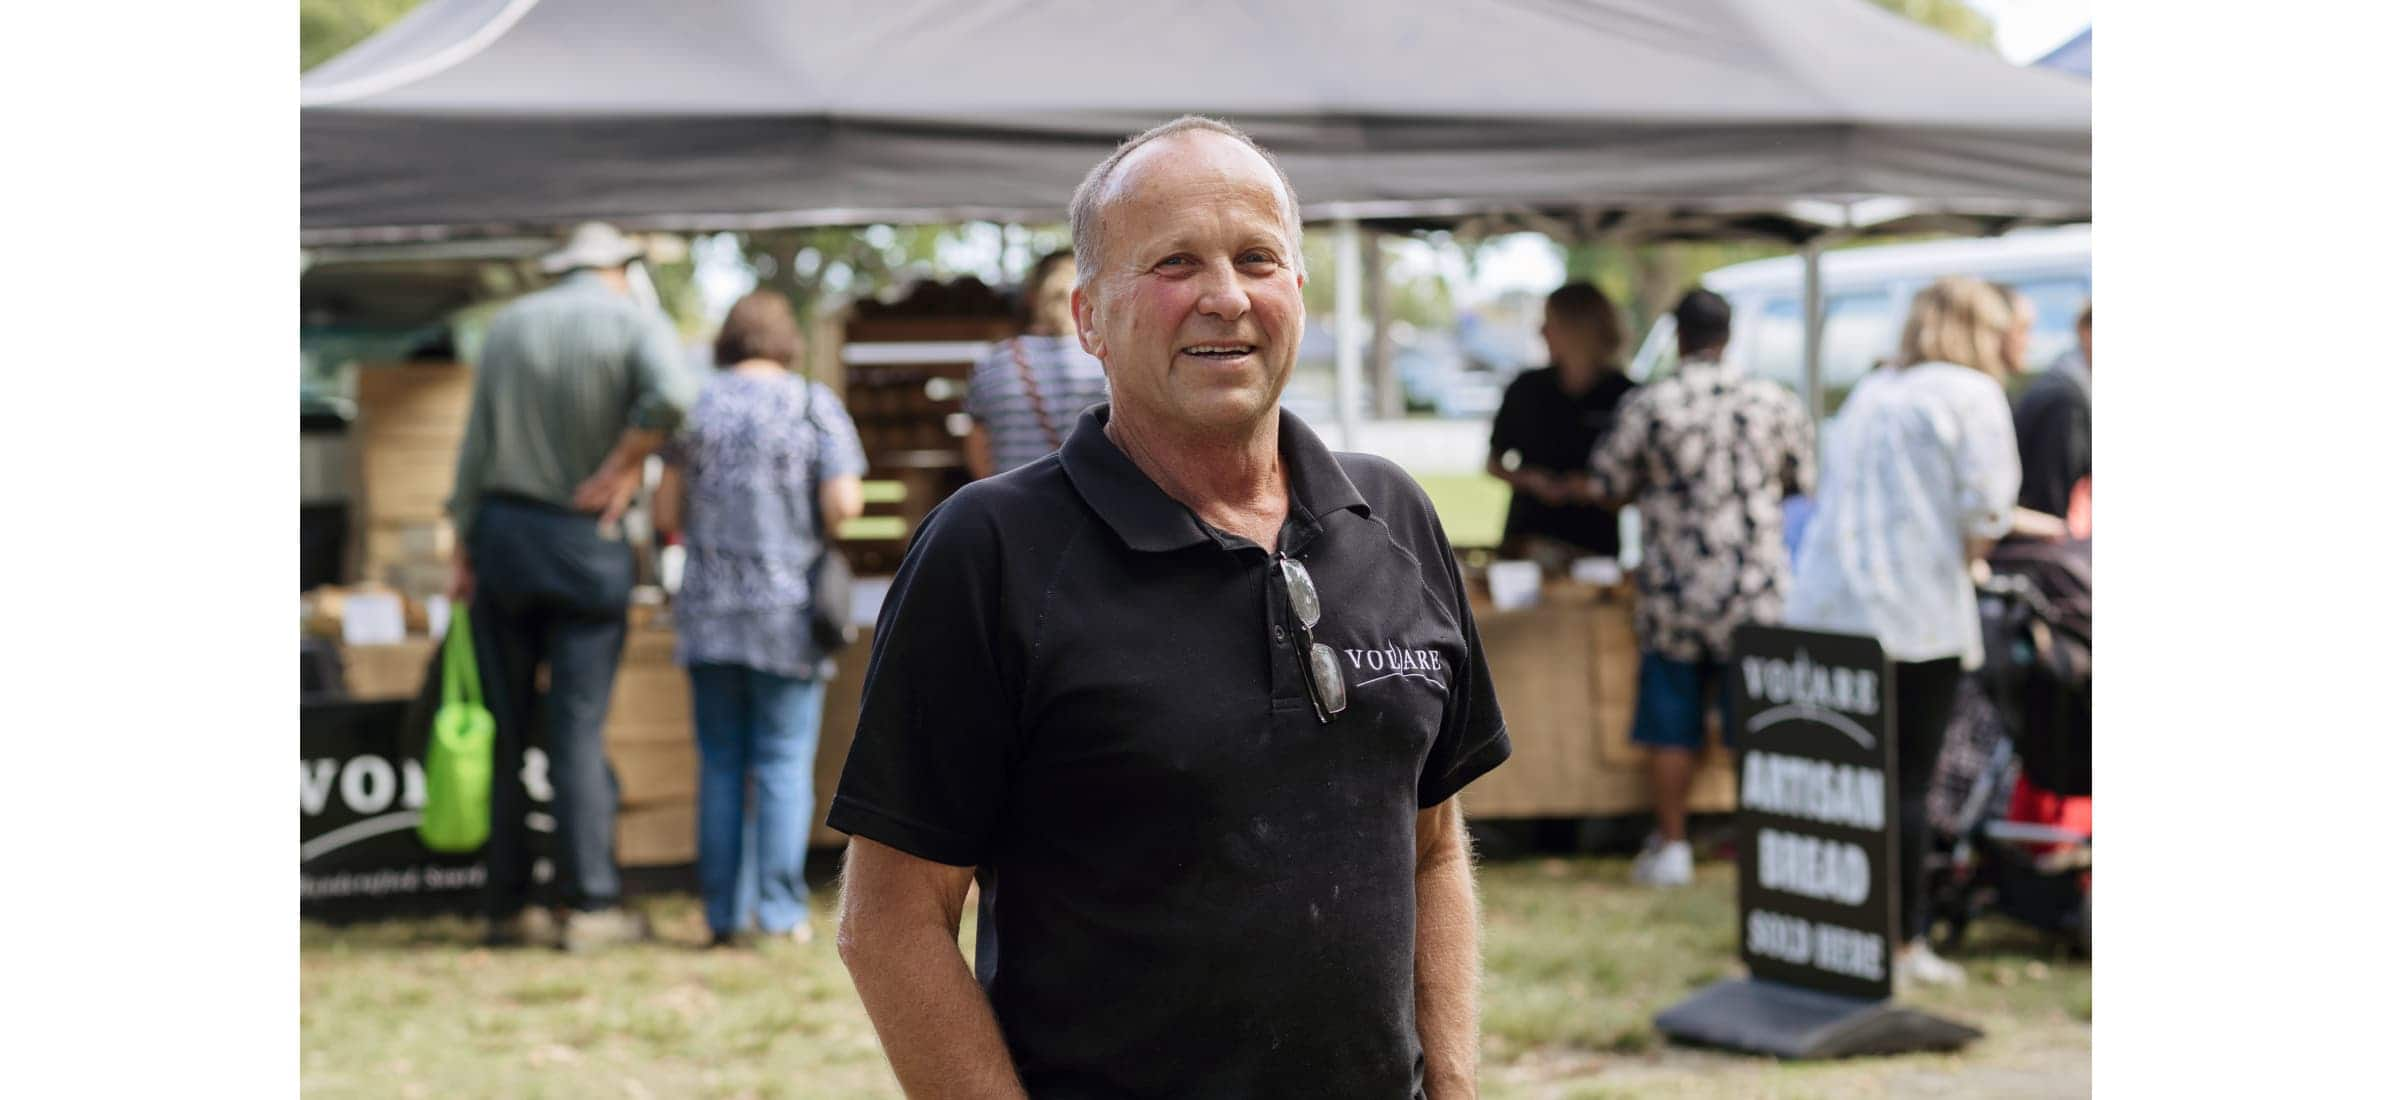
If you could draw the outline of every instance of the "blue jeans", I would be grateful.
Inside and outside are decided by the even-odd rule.
[[[741,931],[751,919],[767,934],[785,933],[806,919],[808,892],[803,873],[814,809],[813,773],[823,695],[821,681],[797,679],[739,665],[697,664],[689,667],[700,764],[698,803],[698,874],[709,928],[717,934]]]

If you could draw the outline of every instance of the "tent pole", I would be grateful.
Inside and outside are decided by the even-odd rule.
[[[1365,294],[1371,327],[1368,366],[1374,395],[1374,417],[1378,419],[1400,419],[1405,410],[1401,383],[1392,362],[1392,338],[1389,321],[1390,305],[1386,276],[1388,262],[1383,233],[1372,231],[1366,235],[1363,245],[1363,268],[1366,278]]]
[[[1803,396],[1815,434],[1814,445],[1820,442],[1816,437],[1824,418],[1824,397],[1822,381],[1822,358],[1824,315],[1824,299],[1821,275],[1821,245],[1819,237],[1815,236],[1804,241],[1801,247],[1803,278]]]
[[[1335,252],[1335,402],[1343,449],[1360,450],[1360,414],[1363,354],[1361,297],[1363,276],[1361,269],[1359,226],[1354,219],[1349,217],[1336,221]]]

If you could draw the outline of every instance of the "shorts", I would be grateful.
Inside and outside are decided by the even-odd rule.
[[[1701,751],[1705,738],[1703,714],[1706,698],[1717,710],[1725,744],[1734,745],[1734,728],[1730,707],[1728,665],[1718,661],[1678,661],[1647,650],[1641,655],[1635,711],[1630,734],[1632,742],[1651,747]]]

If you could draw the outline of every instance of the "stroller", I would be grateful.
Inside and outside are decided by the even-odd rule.
[[[1979,586],[1980,620],[1985,633],[1986,665],[1963,682],[1930,797],[1929,816],[1937,835],[1929,857],[1927,902],[1930,926],[1938,949],[1956,948],[1976,918],[1995,912],[2065,939],[2087,955],[2091,947],[2091,548],[2082,542],[2013,541],[1997,546],[1989,560],[1993,576]]]

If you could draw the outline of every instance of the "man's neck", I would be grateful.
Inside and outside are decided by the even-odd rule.
[[[1279,411],[1274,407],[1249,431],[1220,437],[1174,430],[1124,410],[1117,403],[1105,429],[1107,435],[1154,484],[1209,524],[1267,548],[1276,547],[1278,530],[1288,511],[1289,488],[1278,445]]]
[[[627,296],[632,293],[626,268],[583,268],[568,277],[585,277],[617,294]]]

